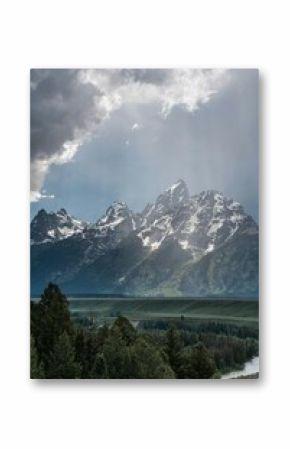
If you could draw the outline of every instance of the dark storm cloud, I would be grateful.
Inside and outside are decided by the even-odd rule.
[[[31,155],[32,161],[37,158],[48,158],[63,150],[63,145],[67,142],[78,138],[81,132],[90,130],[103,118],[96,115],[95,99],[97,95],[102,95],[96,88],[90,84],[81,84],[79,81],[79,70],[31,70]]]
[[[31,200],[36,201],[42,197],[41,190],[43,183],[51,164],[63,164],[71,159],[79,146],[88,135],[93,132],[98,124],[107,114],[106,108],[102,107],[101,102],[103,94],[97,87],[88,82],[81,82],[81,70],[43,70],[33,69],[31,73]]]

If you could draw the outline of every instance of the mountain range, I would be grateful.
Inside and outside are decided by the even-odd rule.
[[[159,195],[153,204],[148,204],[141,213],[133,213],[124,202],[115,202],[109,207],[104,215],[93,224],[75,218],[68,214],[65,209],[48,213],[42,208],[31,221],[31,294],[38,295],[49,281],[56,282],[66,293],[93,294],[113,294],[148,296],[241,297],[258,297],[259,228],[253,218],[245,212],[241,204],[213,189],[191,196],[184,181],[179,179],[175,184]]]

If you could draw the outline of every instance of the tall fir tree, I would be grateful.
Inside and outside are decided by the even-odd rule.
[[[51,353],[48,362],[46,377],[50,379],[72,379],[80,377],[80,365],[76,360],[74,347],[68,334],[65,331],[58,339],[55,344],[54,349]]]
[[[212,355],[203,343],[199,342],[195,345],[187,348],[182,352],[181,357],[181,361],[179,371],[179,378],[204,379],[208,379],[213,377],[217,371],[216,366],[214,359]]]
[[[49,355],[53,349],[55,344],[59,337],[61,335],[65,332],[69,335],[73,335],[73,325],[70,318],[69,305],[66,296],[61,291],[57,285],[50,283],[43,293],[39,302],[31,304],[31,332],[35,340],[35,344],[40,357],[44,364],[45,370],[47,367],[48,359]]]
[[[131,377],[139,379],[170,379],[175,378],[175,374],[168,362],[167,357],[163,352],[158,349],[151,339],[146,336],[142,336],[137,338],[134,344],[130,347],[131,365]]]
[[[178,373],[178,369],[180,365],[180,352],[183,346],[183,343],[179,332],[174,325],[171,325],[168,330],[166,334],[166,339],[165,350],[168,356],[169,362],[172,368],[176,374]]]
[[[43,363],[39,360],[39,356],[35,345],[35,341],[33,336],[31,334],[30,341],[30,378],[33,379],[41,379],[45,377]]]

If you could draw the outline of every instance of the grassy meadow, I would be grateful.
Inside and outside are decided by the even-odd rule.
[[[108,321],[113,320],[120,315],[127,317],[130,321],[171,320],[202,321],[211,321],[222,322],[245,325],[253,327],[258,327],[259,304],[257,300],[223,299],[192,299],[170,298],[166,299],[162,298],[138,298],[134,299],[122,298],[69,298],[70,310],[73,318],[78,319],[85,317],[101,321]]]

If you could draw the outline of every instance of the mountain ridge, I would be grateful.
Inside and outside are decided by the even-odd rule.
[[[191,196],[184,181],[180,179],[174,184],[159,195],[153,204],[148,204],[141,213],[135,213],[123,202],[115,202],[108,208],[103,216],[94,223],[89,223],[72,217],[63,209],[55,213],[48,213],[41,209],[31,222],[31,292],[41,290],[48,281],[56,282],[68,291],[107,293],[154,295],[201,296],[230,295],[237,296],[258,296],[258,251],[259,229],[252,217],[247,214],[238,202],[228,198],[216,190],[208,190]],[[233,264],[236,271],[230,270]]]

